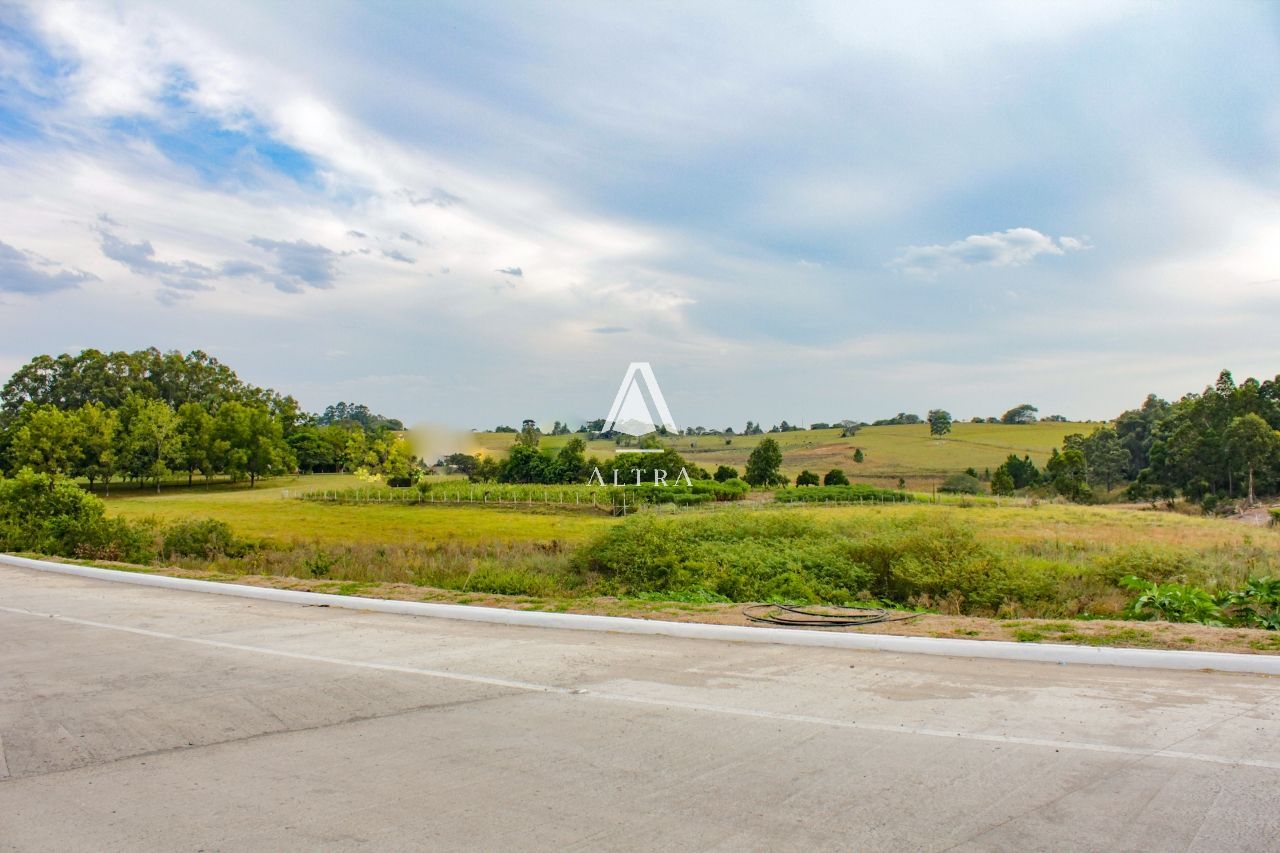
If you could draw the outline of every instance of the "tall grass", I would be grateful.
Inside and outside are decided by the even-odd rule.
[[[1159,580],[1174,580],[1217,588],[1240,584],[1246,577],[1280,573],[1280,554],[1273,548],[1243,543],[1201,551],[1154,545],[1080,547],[1053,550],[983,537],[970,523],[924,510],[909,514],[833,519],[814,514],[732,512],[680,517],[645,515],[629,518],[577,551],[573,564],[632,594],[663,590],[684,593],[703,591],[738,601],[788,600],[839,604],[872,599],[957,613],[1020,616],[1113,616],[1121,614],[1129,598],[1120,581],[1130,575]]]

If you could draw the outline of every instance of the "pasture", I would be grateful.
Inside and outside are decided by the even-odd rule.
[[[910,488],[926,491],[947,476],[971,467],[980,472],[996,468],[1009,454],[1028,455],[1041,467],[1067,434],[1088,433],[1105,424],[1090,422],[1041,422],[1025,425],[955,423],[952,433],[939,440],[930,436],[928,424],[867,427],[844,439],[839,428],[743,436],[669,436],[661,441],[697,465],[712,471],[721,464],[742,470],[751,451],[765,437],[776,439],[783,453],[783,473],[792,479],[805,468],[820,474],[841,467],[851,479],[881,486],[895,486],[900,476]],[[477,432],[472,435],[478,449],[487,454],[504,455],[515,437],[507,433]],[[588,456],[613,456],[617,447],[611,440],[588,441]],[[558,449],[570,436],[543,436],[541,447]],[[860,447],[865,461],[856,463],[853,456]]]
[[[155,518],[163,521],[208,517],[228,522],[239,536],[281,544],[302,542],[407,544],[456,542],[469,543],[497,540],[516,542],[580,542],[599,530],[610,519],[579,514],[561,514],[499,507],[433,506],[426,512],[420,507],[389,503],[352,506],[295,500],[289,495],[303,490],[344,490],[358,487],[362,482],[352,475],[324,474],[272,479],[252,488],[219,484],[207,489],[198,482],[192,487],[167,487],[158,495],[148,489],[126,492],[118,490],[107,500],[109,512],[133,520]]]

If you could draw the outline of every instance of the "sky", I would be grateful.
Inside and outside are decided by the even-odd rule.
[[[311,411],[345,399],[404,420],[467,427],[604,418],[629,362],[650,362],[678,427],[873,419],[943,407],[959,417],[997,415],[1022,401],[1076,419],[1112,417],[1153,392],[1172,399],[1211,383],[1220,369],[1267,378],[1280,371],[1280,7],[1265,2],[665,3],[17,3],[0,3],[0,378],[37,354],[154,347],[211,353],[251,382],[293,394]]]

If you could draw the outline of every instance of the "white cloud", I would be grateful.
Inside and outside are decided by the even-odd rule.
[[[930,276],[942,272],[970,267],[1008,267],[1025,265],[1042,255],[1058,255],[1090,248],[1085,239],[1072,237],[1053,238],[1031,228],[1019,227],[1003,231],[970,236],[946,245],[909,246],[888,265],[892,268],[911,274]]]

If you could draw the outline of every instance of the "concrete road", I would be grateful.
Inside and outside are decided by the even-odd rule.
[[[985,661],[520,628],[277,604],[145,588],[0,567],[0,850],[632,849],[1095,850],[1280,850],[1280,683],[1267,677]]]

